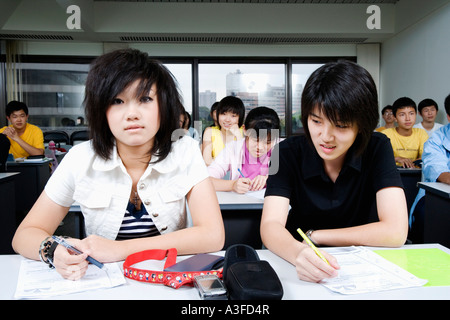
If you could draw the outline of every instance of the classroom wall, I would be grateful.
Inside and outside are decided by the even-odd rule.
[[[402,96],[408,96],[418,103],[425,98],[433,98],[438,104],[440,109],[436,121],[444,124],[448,123],[445,115],[444,104],[444,99],[450,92],[450,10],[450,4],[446,1],[441,1],[441,5],[437,4],[434,10],[430,11],[428,15],[420,19],[412,25],[405,26],[404,21],[413,18],[412,14],[408,14],[407,8],[401,6],[400,0],[396,18],[397,28],[404,28],[389,40],[382,43],[381,50],[380,89],[381,105],[391,104],[398,98]],[[416,122],[423,120],[419,115]]]

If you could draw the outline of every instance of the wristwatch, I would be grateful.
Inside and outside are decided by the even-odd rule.
[[[43,242],[42,240],[39,250],[39,256],[41,261],[49,265],[50,268],[54,268],[53,264],[54,252],[58,244],[56,241],[50,241],[51,237],[47,237]]]
[[[309,229],[306,233],[306,235],[311,241],[315,246],[316,244],[312,239],[311,237],[312,233],[316,230],[312,229]]]

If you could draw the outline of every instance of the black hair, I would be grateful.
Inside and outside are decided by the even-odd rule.
[[[271,139],[272,130],[280,130],[280,120],[275,110],[264,106],[261,106],[250,110],[245,119],[244,125],[246,130],[250,137],[254,138],[259,139],[260,135],[266,136]],[[277,136],[280,134],[277,132]]]
[[[243,124],[245,115],[245,107],[241,99],[237,97],[233,96],[226,96],[219,102],[216,113],[217,121],[218,122],[219,115],[227,112],[231,112],[237,114],[238,114],[239,118],[238,125],[240,128]],[[221,128],[219,123],[219,128]]]
[[[156,163],[166,158],[170,151],[172,142],[171,138],[172,132],[178,128],[178,123],[181,111],[184,110],[176,81],[168,69],[158,61],[150,58],[147,54],[135,49],[123,49],[107,53],[95,59],[87,76],[85,92],[85,111],[89,126],[93,147],[96,153],[105,160],[110,158],[115,143],[115,139],[109,127],[106,116],[106,112],[118,95],[136,80],[140,81],[135,93],[136,98],[149,93],[152,85],[156,85],[156,93],[159,105],[160,127],[155,137],[155,142],[149,153],[158,157]]]
[[[26,104],[24,103],[19,101],[13,100],[8,103],[5,109],[6,116],[9,117],[13,112],[23,110],[27,116],[29,113],[28,108]]]
[[[397,112],[400,109],[407,107],[412,107],[417,113],[417,107],[415,101],[408,97],[400,97],[402,98],[398,98],[393,104],[393,113],[395,117]]]
[[[438,104],[432,99],[427,98],[427,99],[422,100],[418,105],[418,110],[420,114],[424,108],[430,106],[435,106],[437,112],[439,110],[438,108]]]
[[[387,105],[382,109],[381,114],[383,115],[386,110],[392,110],[393,109],[392,105]]]
[[[369,72],[355,63],[348,61],[340,61],[327,63],[312,73],[306,83],[302,94],[301,103],[301,119],[307,137],[312,143],[308,125],[308,118],[317,107],[334,125],[341,124],[357,125],[359,132],[354,144],[358,154],[362,153],[366,147],[379,120],[378,101],[378,96],[376,86]]]
[[[445,109],[448,116],[449,115],[450,117],[450,93],[446,98],[444,104]]]
[[[210,109],[210,115],[212,120],[214,120],[213,117],[213,112],[216,111],[219,104],[219,101],[217,101],[213,103]]]

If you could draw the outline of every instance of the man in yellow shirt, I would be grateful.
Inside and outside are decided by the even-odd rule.
[[[13,154],[14,158],[25,158],[31,155],[44,155],[44,140],[42,130],[36,126],[28,123],[28,108],[25,103],[14,101],[10,101],[6,107],[6,115],[8,120],[11,124],[10,126],[6,126],[0,129],[0,132],[8,137],[11,143],[9,152]]]
[[[396,100],[393,105],[393,113],[398,125],[397,127],[384,130],[382,132],[390,138],[391,144],[393,149],[395,160],[397,165],[406,168],[414,168],[415,166],[414,161],[422,159],[423,147],[428,138],[427,132],[423,129],[413,127],[416,121],[417,109],[415,102],[411,99],[407,97],[403,97]]]

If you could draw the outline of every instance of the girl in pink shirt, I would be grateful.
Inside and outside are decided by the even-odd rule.
[[[272,109],[265,107],[257,107],[249,112],[244,123],[244,132],[245,138],[237,141],[233,141],[227,144],[223,150],[208,168],[209,173],[212,179],[216,191],[233,191],[239,193],[245,193],[248,191],[256,191],[265,188],[266,182],[269,172],[269,165],[272,148],[278,141],[280,125],[280,121],[276,112]],[[229,180],[223,179],[230,171]]]

